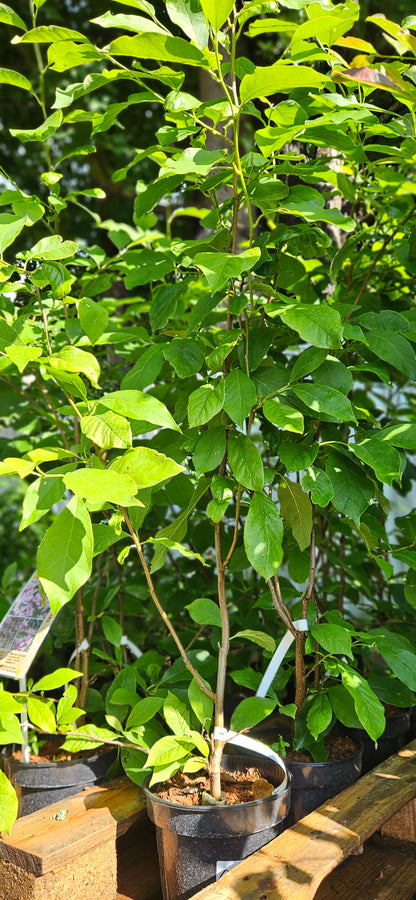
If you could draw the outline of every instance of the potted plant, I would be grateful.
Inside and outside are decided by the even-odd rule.
[[[14,13],[7,20],[20,32],[17,43],[47,44],[47,69],[62,73],[87,65],[85,78],[57,90],[52,113],[35,130],[11,130],[23,142],[39,139],[48,148],[48,170],[41,174],[45,192],[29,201],[16,182],[3,195],[7,219],[1,224],[5,252],[2,321],[3,375],[27,396],[27,375],[39,386],[41,415],[49,419],[48,443],[37,434],[37,447],[4,459],[0,473],[30,478],[24,524],[69,491],[69,503],[45,532],[37,556],[37,572],[54,611],[71,600],[90,578],[94,551],[119,542],[119,561],[139,559],[147,596],[157,609],[170,635],[171,652],[185,671],[185,707],[182,690],[144,697],[138,711],[131,695],[109,698],[108,721],[122,741],[142,747],[139,758],[127,747],[124,768],[133,779],[152,766],[152,786],[183,770],[188,774],[209,760],[210,794],[216,803],[221,799],[220,766],[227,733],[223,730],[227,662],[233,642],[275,650],[260,610],[266,584],[269,602],[295,640],[298,675],[293,711],[301,715],[306,694],[304,635],[293,623],[307,618],[323,664],[333,655],[331,677],[340,682],[344,706],[351,697],[360,720],[376,739],[385,726],[381,704],[359,673],[341,657],[349,656],[351,630],[344,618],[330,621],[330,610],[319,610],[315,578],[320,547],[330,535],[337,544],[339,589],[348,575],[342,552],[343,534],[356,535],[382,573],[386,571],[378,511],[385,509],[383,486],[401,480],[405,449],[414,447],[414,425],[393,414],[388,424],[377,415],[373,394],[383,378],[413,378],[415,363],[407,289],[391,311],[386,296],[381,304],[372,281],[399,234],[402,255],[411,237],[413,206],[406,190],[397,195],[394,226],[376,189],[372,141],[392,134],[379,119],[365,87],[360,98],[352,92],[353,69],[334,47],[340,40],[357,50],[355,38],[343,39],[358,17],[360,7],[310,8],[307,20],[283,22],[284,31],[292,37],[281,58],[267,66],[238,55],[243,34],[279,33],[283,19],[273,10],[271,19],[257,18],[258,5],[246,2],[237,10],[229,0],[204,1],[191,16],[187,0],[170,1],[159,19],[150,3],[138,6],[143,16],[107,13],[94,24],[110,29],[110,42],[96,44],[75,30],[37,25],[30,30]],[[79,123],[98,136],[142,103],[163,107],[163,123],[149,149],[138,151],[112,174],[116,184],[143,160],[152,168],[150,178],[138,182],[133,224],[102,220],[93,212],[94,233],[104,235],[107,251],[96,244],[80,248],[61,224],[68,223],[67,210],[81,201],[61,180],[65,154],[52,158],[66,127]],[[202,675],[198,651],[187,651],[181,632],[193,621],[212,630],[215,670]],[[232,731],[248,730],[276,707],[279,699],[247,696],[232,714]],[[306,727],[314,742],[329,726],[335,710],[328,689],[310,696]],[[95,113],[87,106],[91,92],[121,84],[140,91]],[[130,734],[162,710],[173,735],[152,734],[148,747],[144,733]],[[287,602],[277,572],[284,561],[304,571]],[[259,605],[240,612],[241,573],[248,569]],[[12,245],[30,227],[54,229],[14,255]],[[201,101],[192,76],[211,76],[219,97]],[[175,564],[183,576],[178,599],[166,590],[165,566]],[[195,238],[175,230],[181,215],[202,226]],[[192,579],[209,565],[206,593],[194,596]],[[204,206],[182,206],[183,192],[204,195]],[[407,180],[405,137],[400,145],[400,184]],[[85,154],[84,131],[71,145],[71,155]],[[11,86],[33,90],[16,72],[7,75]],[[406,96],[399,75],[389,74],[394,92]],[[302,141],[302,151],[284,149],[290,141]],[[202,733],[215,707],[209,739]],[[370,204],[378,227],[363,214]],[[117,705],[127,706],[126,729]],[[86,188],[87,205],[97,189]],[[326,554],[320,556],[321,573],[325,574]],[[166,229],[159,214],[168,208]]]

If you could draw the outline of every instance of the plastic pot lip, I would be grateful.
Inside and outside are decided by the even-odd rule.
[[[86,764],[94,763],[97,759],[115,748],[110,748],[106,751],[99,753],[95,751],[91,751],[91,755],[84,756],[69,760],[48,760],[32,762],[34,761],[25,762],[22,760],[13,759],[8,752],[9,747],[16,747],[16,745],[8,745],[1,749],[1,753],[5,758],[9,760],[10,764],[21,770],[34,767],[35,766],[38,768],[53,768],[57,767],[62,768],[70,768],[83,763]]]
[[[320,767],[328,767],[335,768],[344,764],[349,763],[357,757],[358,757],[364,752],[364,745],[362,740],[354,735],[353,739],[359,745],[354,752],[347,756],[338,758],[337,759],[316,761],[314,760],[307,761],[303,760],[294,760],[290,759],[286,760],[286,764],[288,767],[288,771],[290,771],[289,766],[298,767],[312,766],[315,768]]]
[[[179,812],[186,815],[191,814],[214,814],[221,810],[239,811],[247,808],[251,809],[263,805],[268,802],[272,802],[282,797],[285,793],[290,791],[292,785],[293,777],[291,772],[287,769],[287,780],[285,784],[279,785],[273,794],[259,799],[242,803],[222,806],[188,806],[170,801],[158,796],[154,791],[149,788],[149,784],[151,776],[147,776],[143,784],[142,789],[148,801]]]

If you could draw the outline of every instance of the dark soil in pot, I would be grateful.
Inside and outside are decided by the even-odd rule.
[[[288,769],[293,776],[291,809],[286,823],[287,827],[293,824],[357,780],[361,773],[362,756],[363,748],[360,741],[347,736],[339,736],[329,735],[325,741],[329,755],[327,760],[319,762],[314,761],[310,753],[306,751],[298,752],[289,752],[285,760]]]
[[[19,800],[19,816],[26,815],[81,791],[86,787],[90,787],[103,781],[116,757],[116,749],[100,748],[75,754],[69,754],[59,749],[59,745],[63,740],[61,736],[50,736],[46,744],[41,748],[39,754],[32,754],[29,763],[22,762],[22,749],[4,748],[0,755],[0,767],[15,787]]]
[[[156,828],[162,887],[164,900],[186,900],[203,887],[215,881],[225,871],[277,836],[283,829],[283,822],[288,813],[290,801],[290,774],[286,785],[282,784],[284,774],[279,766],[268,759],[255,757],[224,756],[223,767],[226,773],[246,772],[254,768],[259,772],[252,786],[248,787],[248,779],[245,775],[223,780],[223,792],[230,791],[238,801],[241,797],[238,791],[261,790],[263,796],[247,801],[221,806],[201,806],[194,803],[191,792],[188,796],[188,805],[168,801],[162,794],[171,792],[171,785],[162,787],[160,796],[145,787],[149,815]],[[193,785],[200,796],[205,785]]]
[[[344,729],[345,733],[362,741],[363,747],[362,774],[366,773],[402,748],[409,738],[408,734],[410,725],[410,709],[405,710],[390,706],[386,706],[386,727],[376,744],[363,729],[357,728],[352,728]]]

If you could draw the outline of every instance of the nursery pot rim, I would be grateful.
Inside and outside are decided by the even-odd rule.
[[[221,806],[214,805],[210,806],[203,806],[199,805],[187,806],[183,804],[167,800],[159,796],[155,790],[149,788],[149,784],[151,777],[150,773],[146,778],[142,786],[145,795],[155,799],[157,803],[170,809],[176,809],[186,815],[197,812],[203,814],[216,812],[220,809],[228,809],[237,810],[248,807],[249,805],[250,809],[265,803],[265,801],[275,799],[279,794],[284,792],[291,788],[293,780],[292,774],[283,763],[282,767],[284,775],[282,782],[274,788],[273,792],[269,796],[247,801],[240,803]],[[261,770],[261,757],[258,766]],[[251,757],[246,757],[247,762]],[[267,762],[273,762],[269,758]],[[277,760],[273,764],[278,765]]]
[[[358,754],[364,750],[364,745],[362,740],[354,735],[353,739],[357,745],[356,749],[352,752],[345,756],[339,757],[335,759],[317,760],[312,759],[308,761],[297,759],[287,759],[288,765],[308,766],[313,765],[314,767],[321,766],[327,766],[336,767],[354,758]],[[297,751],[301,753],[305,751]]]
[[[103,754],[92,750],[91,753],[85,750],[85,755],[76,757],[72,759],[52,760],[54,759],[34,760],[27,761],[15,759],[8,751],[9,749],[18,746],[15,744],[5,746],[1,750],[1,754],[11,761],[12,764],[17,767],[26,768],[29,766],[43,767],[41,768],[59,766],[60,768],[73,766],[81,763],[84,761],[93,762]]]

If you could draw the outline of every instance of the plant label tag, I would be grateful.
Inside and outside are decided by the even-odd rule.
[[[19,679],[25,676],[35,656],[47,634],[51,626],[53,619],[49,603],[42,593],[39,580],[34,574],[22,589],[0,624],[0,676]]]
[[[242,860],[239,859],[235,860],[227,860],[229,861],[221,860],[216,861],[216,881],[218,881],[225,872],[229,871],[237,865]]]

